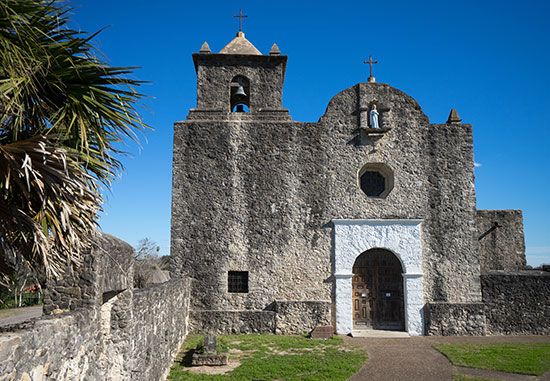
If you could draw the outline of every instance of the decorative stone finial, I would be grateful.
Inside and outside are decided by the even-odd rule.
[[[281,54],[280,50],[276,43],[274,43],[271,48],[268,55],[277,56]]]
[[[207,42],[205,41],[201,46],[199,52],[199,53],[203,54],[207,54],[211,53],[211,50]]]
[[[456,109],[452,108],[449,115],[447,122],[447,124],[456,124],[461,123],[462,120],[459,115]]]

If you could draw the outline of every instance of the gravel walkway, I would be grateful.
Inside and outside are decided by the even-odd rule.
[[[42,315],[42,305],[37,305],[39,306],[25,307],[14,309],[6,310],[2,310],[3,314],[0,314],[0,326],[4,326],[9,325],[21,323],[34,318],[38,317]]]

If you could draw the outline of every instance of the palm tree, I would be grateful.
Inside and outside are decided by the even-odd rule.
[[[0,5],[0,275],[10,271],[10,265],[21,259],[35,269],[44,271],[48,276],[57,276],[67,263],[79,261],[80,253],[88,247],[97,230],[97,216],[102,204],[101,190],[109,187],[112,179],[121,169],[119,142],[129,139],[136,141],[136,131],[147,128],[140,118],[134,104],[143,96],[133,89],[142,82],[127,77],[133,72],[134,67],[111,67],[99,58],[90,41],[93,37],[68,27],[68,6],[53,1],[31,0],[1,0]]]

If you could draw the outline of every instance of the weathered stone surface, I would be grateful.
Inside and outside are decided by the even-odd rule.
[[[204,365],[209,366],[222,366],[228,364],[228,354],[226,353],[219,354],[211,353],[193,353],[192,358],[192,366],[202,366]]]
[[[472,126],[463,123],[453,109],[447,124],[432,124],[414,99],[389,85],[380,83],[360,83],[338,93],[331,99],[323,116],[315,123],[293,122],[282,106],[282,94],[287,56],[217,54],[194,54],[193,58],[197,74],[197,108],[190,111],[186,121],[175,123],[174,130],[172,224],[173,273],[192,276],[192,326],[199,328],[212,327],[220,332],[280,331],[301,332],[311,329],[311,320],[307,313],[301,323],[297,317],[304,313],[290,309],[273,317],[267,311],[279,300],[300,303],[311,300],[333,304],[331,321],[341,334],[352,330],[351,287],[351,266],[363,250],[375,247],[392,251],[403,263],[407,332],[420,335],[427,326],[432,334],[480,334],[484,332],[484,311],[479,311],[481,299],[480,272],[492,269],[520,270],[525,264],[521,214],[516,211],[476,211]],[[244,76],[250,103],[250,113],[230,113],[230,83],[237,76]],[[329,223],[337,220],[382,222],[362,230],[343,247],[336,234],[337,226]],[[418,234],[399,243],[403,236],[380,228],[388,221],[418,221]],[[248,271],[249,293],[228,293],[228,271]],[[384,176],[384,187],[363,193],[360,186],[365,167]],[[369,130],[369,113],[375,106],[379,112],[380,131]],[[495,221],[502,226],[479,240]],[[424,321],[423,312],[427,302],[432,321]],[[341,273],[338,261],[346,257],[347,269]],[[388,176],[370,166],[384,166],[392,176]],[[367,229],[377,230],[383,234],[368,233]],[[405,254],[415,250],[415,256]]]
[[[516,271],[525,269],[526,262],[524,234],[522,214],[521,210],[478,210],[476,214],[476,237],[479,243],[481,273],[493,270]]]
[[[216,336],[211,334],[206,334],[205,336],[204,334],[203,344],[203,348],[206,353],[215,353],[217,344]]]
[[[83,255],[83,262],[80,268],[69,266],[61,279],[49,281],[44,299],[44,313],[49,314],[55,311],[65,311],[83,307],[96,308],[103,302],[103,294],[114,291],[121,291],[133,287],[133,248],[125,242],[113,236],[102,233],[97,237],[91,249]]]
[[[491,334],[531,334],[550,335],[550,273],[537,271],[506,272],[492,271],[481,276],[482,291],[487,319],[487,332]]]
[[[202,110],[216,110],[230,112],[229,95],[230,83],[235,76],[240,75],[247,77],[250,81],[250,110],[257,111],[282,109],[282,93],[287,56],[282,55],[274,56],[252,55],[212,54],[193,54],[193,59],[197,73],[197,109]]]
[[[313,339],[327,339],[332,338],[332,337],[334,333],[334,327],[330,326],[317,326],[311,331],[310,336]]]
[[[424,268],[423,287],[426,301],[476,302],[481,300],[479,281],[479,260],[474,235],[475,199],[473,169],[472,131],[469,125],[431,125],[413,98],[385,84],[363,83],[342,91],[331,100],[325,113],[318,123],[301,123],[255,119],[258,113],[251,112],[240,120],[227,112],[223,118],[195,119],[175,124],[172,223],[174,271],[194,277],[192,303],[195,310],[262,310],[275,300],[332,300],[331,283],[326,281],[332,274],[332,242],[327,223],[334,219],[422,219],[422,261]],[[357,173],[367,163],[385,163],[395,174],[395,188],[383,199],[368,198],[359,188]],[[381,114],[382,125],[392,128],[381,137],[365,137],[365,144],[356,144],[354,139],[359,123],[357,110],[375,100],[385,112]],[[249,271],[250,292],[246,294],[228,294],[227,289],[228,270]],[[219,79],[211,71],[198,78],[199,88]],[[228,100],[212,93],[218,108],[223,110]],[[207,97],[210,91],[205,88],[198,98]],[[199,103],[198,109],[214,107]],[[243,70],[254,70],[243,63]]]
[[[165,283],[134,291],[133,315],[132,328],[132,380],[165,380],[170,367],[188,332],[188,316],[190,297],[190,281],[187,277],[171,280]]]
[[[33,380],[160,380],[165,378],[175,355],[186,335],[190,292],[190,279],[181,278],[153,287],[135,291],[131,288],[119,289],[132,284],[133,276],[132,258],[134,253],[129,245],[111,236],[103,236],[85,257],[83,267],[69,269],[66,277],[48,286],[46,297],[45,310],[51,312],[65,308],[65,313],[44,316],[36,320],[9,327],[2,327],[0,338],[0,375],[9,375],[7,380],[20,380],[28,377]]]
[[[276,313],[276,333],[285,334],[302,334],[307,333],[317,326],[331,325],[331,303],[324,301],[276,301],[272,307]]]
[[[486,332],[486,320],[484,306],[482,303],[446,303],[436,302],[427,304],[425,309],[426,319],[426,335],[441,335],[445,336],[464,335],[483,336]]]
[[[207,332],[218,334],[261,333],[275,333],[275,312],[271,311],[256,311],[252,310],[234,311],[202,310],[190,310],[190,324],[189,331],[193,333],[200,334]]]

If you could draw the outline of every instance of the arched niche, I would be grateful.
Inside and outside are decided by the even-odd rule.
[[[230,87],[230,112],[250,112],[250,82],[248,78],[242,75],[237,75],[231,80]]]

